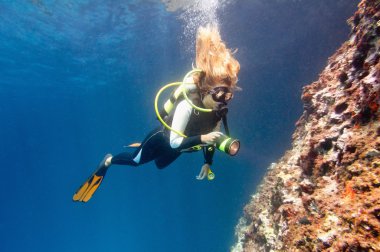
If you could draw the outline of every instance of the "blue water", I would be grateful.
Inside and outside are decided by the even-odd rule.
[[[166,83],[179,80],[190,69],[194,56],[184,35],[186,20],[179,18],[181,11],[169,12],[160,1],[115,1],[86,0],[39,1],[3,0],[0,4],[0,157],[2,164],[0,182],[0,231],[1,251],[208,251],[227,251],[234,242],[234,228],[246,204],[271,162],[276,162],[290,146],[295,122],[303,112],[300,97],[302,86],[316,80],[330,55],[348,38],[349,30],[345,20],[354,13],[358,1],[337,0],[241,0],[230,3],[218,12],[222,36],[230,47],[239,48],[237,56],[241,64],[240,85],[244,90],[236,94],[230,108],[229,121],[231,133],[242,141],[242,149],[238,156],[232,158],[220,153],[216,154],[214,168],[216,178],[213,182],[195,180],[203,161],[201,153],[183,155],[179,160],[164,170],[157,170],[152,163],[137,168],[117,166],[111,168],[103,184],[92,200],[85,204],[71,202],[71,198],[78,186],[90,175],[104,155],[109,152],[116,154],[123,150],[123,145],[142,140],[147,132],[158,125],[153,108],[153,99],[159,87]]]

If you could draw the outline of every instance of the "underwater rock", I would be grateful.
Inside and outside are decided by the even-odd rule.
[[[358,10],[348,22],[352,26],[349,40],[343,44],[329,60],[326,67],[315,82],[303,88],[302,100],[304,104],[304,112],[296,124],[292,146],[279,161],[271,166],[254,196],[244,209],[244,214],[236,228],[237,242],[231,251],[380,251],[380,123],[379,119],[380,95],[380,0],[362,0],[358,6]]]

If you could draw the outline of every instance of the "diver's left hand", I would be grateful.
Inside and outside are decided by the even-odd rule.
[[[203,180],[208,174],[208,172],[210,168],[209,163],[208,165],[207,163],[203,165],[200,172],[198,176],[196,176],[196,179],[199,180]]]

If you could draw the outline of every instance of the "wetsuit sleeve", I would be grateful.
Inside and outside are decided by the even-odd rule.
[[[174,113],[173,119],[171,127],[173,129],[180,132],[184,132],[189,122],[192,111],[192,107],[187,101],[183,100],[178,104]],[[189,136],[185,138],[179,135],[172,130],[170,133],[170,146],[174,149],[180,150],[189,148],[197,145],[202,144],[201,139],[201,135]]]

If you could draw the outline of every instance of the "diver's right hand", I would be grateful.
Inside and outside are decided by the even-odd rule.
[[[222,132],[218,132],[214,131],[214,132],[209,133],[205,135],[201,135],[201,139],[202,143],[209,144],[215,144],[218,138],[220,138],[223,134]]]

